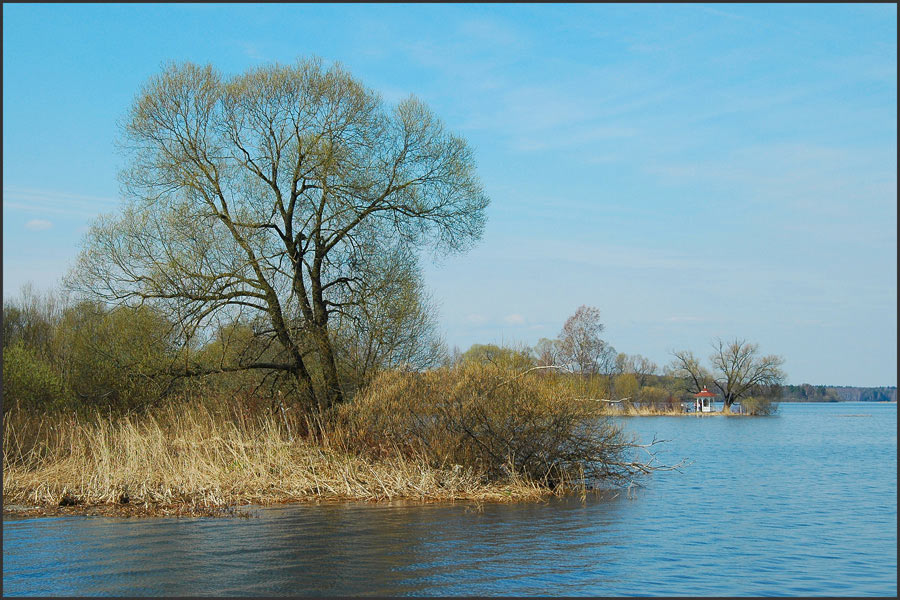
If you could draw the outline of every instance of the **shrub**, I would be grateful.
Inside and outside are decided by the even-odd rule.
[[[489,364],[508,369],[525,369],[534,366],[534,362],[528,350],[498,346],[493,344],[474,344],[464,353],[458,359],[465,363],[472,363],[484,365]]]
[[[69,403],[70,395],[60,375],[48,361],[39,356],[37,352],[27,347],[21,339],[3,349],[3,404],[5,413],[14,405],[37,410],[53,410],[63,408]]]
[[[636,445],[625,439],[620,428],[600,412],[603,408],[594,400],[576,400],[569,387],[559,385],[557,378],[543,377],[533,372],[518,373],[493,365],[465,363],[456,367],[439,369],[423,373],[384,372],[350,402],[340,407],[338,415],[347,427],[354,450],[386,454],[398,451],[424,456],[434,466],[458,465],[475,470],[494,481],[515,474],[553,486],[563,483],[593,483],[599,480],[628,478],[645,467],[626,456]]]
[[[624,373],[615,377],[614,384],[614,388],[615,396],[625,401],[633,403],[638,403],[641,399],[641,390],[637,379],[633,373]]]
[[[146,307],[135,309],[120,307],[108,310],[98,304],[83,302],[66,310],[60,322],[55,338],[55,353],[64,369],[66,378],[73,392],[85,407],[105,407],[117,409],[127,409],[143,406],[160,396],[170,381],[161,375],[171,365],[175,352],[171,337],[173,327],[162,315]]]
[[[759,416],[768,416],[776,413],[778,409],[778,402],[768,397],[761,396],[745,397],[741,401],[742,410],[745,414]]]

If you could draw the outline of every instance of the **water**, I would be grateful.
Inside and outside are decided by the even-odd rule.
[[[646,440],[658,437],[671,440],[659,458],[670,463],[687,456],[694,462],[680,473],[655,473],[637,493],[608,498],[568,499],[535,504],[484,505],[482,510],[464,505],[381,504],[298,505],[254,510],[252,519],[127,519],[75,517],[18,520],[3,522],[3,591],[5,595],[563,595],[808,595],[897,596],[897,404],[841,403],[837,404],[783,404],[777,417],[752,419],[647,417],[626,419],[626,427]]]

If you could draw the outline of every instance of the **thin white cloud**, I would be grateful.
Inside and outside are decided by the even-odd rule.
[[[737,20],[746,21],[751,20],[747,16],[720,10],[706,6],[700,6],[700,10],[709,14],[733,20]],[[752,19],[752,21],[759,23],[759,19]]]
[[[33,231],[42,231],[48,229],[52,227],[52,223],[49,221],[41,219],[32,219],[25,224],[26,229]]]
[[[507,23],[494,19],[482,17],[465,20],[459,26],[459,32],[472,43],[485,43],[523,49],[531,44],[527,37],[522,35],[516,31]]]
[[[504,318],[504,321],[509,324],[516,325],[520,325],[525,323],[525,319],[522,315],[518,314],[510,314]]]
[[[10,186],[3,188],[3,208],[26,212],[35,213],[43,215],[49,213],[90,217],[95,216],[101,212],[113,210],[119,202],[113,198],[70,193],[51,190],[26,188]]]
[[[268,58],[261,49],[259,44],[247,41],[238,41],[237,43],[241,48],[243,52],[247,57],[257,61],[263,61],[268,60]]]
[[[481,324],[486,323],[487,319],[484,315],[478,314],[470,314],[465,317],[465,321],[469,323],[476,324]]]

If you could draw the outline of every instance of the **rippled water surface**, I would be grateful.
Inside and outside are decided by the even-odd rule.
[[[626,420],[626,428],[648,441],[655,435],[669,441],[660,457],[672,463],[685,456],[694,461],[680,473],[655,473],[637,493],[608,498],[571,499],[538,504],[485,505],[481,511],[464,505],[372,504],[300,505],[255,510],[252,519],[117,519],[101,517],[71,517],[5,521],[3,525],[3,594],[8,595],[667,595],[897,595],[897,405],[842,403],[838,404],[782,404],[778,417],[764,418],[643,417]]]

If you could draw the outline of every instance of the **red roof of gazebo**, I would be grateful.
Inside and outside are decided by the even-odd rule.
[[[698,397],[715,397],[716,395],[715,393],[709,392],[706,386],[704,386],[702,390],[698,393],[693,396]]]

